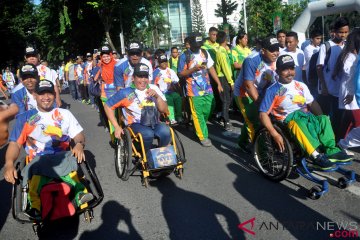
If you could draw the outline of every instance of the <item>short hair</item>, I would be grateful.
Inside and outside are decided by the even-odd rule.
[[[227,37],[225,32],[223,31],[219,31],[217,35],[216,42],[220,44],[221,44],[226,41],[226,37]]]
[[[282,33],[286,35],[287,33],[285,30],[281,29],[277,31],[276,36],[276,37],[280,36],[278,35]]]
[[[291,31],[287,33],[286,32],[286,37],[294,37],[297,41],[298,39],[298,34],[295,32]]]
[[[155,58],[163,54],[165,54],[165,50],[163,49],[159,49],[155,50],[154,54]]]
[[[338,17],[333,23],[333,28],[335,31],[338,30],[343,27],[351,25],[349,24],[349,20],[345,17]]]
[[[248,34],[244,32],[239,32],[236,37],[236,43],[237,45],[240,41],[242,39]]]
[[[310,32],[310,37],[311,39],[319,36],[322,36],[322,32],[317,29],[315,29]]]
[[[210,27],[209,29],[209,33],[214,31],[218,32],[219,30],[215,27]]]
[[[190,37],[189,36],[184,39],[184,43],[190,43]]]
[[[179,49],[175,46],[171,48],[171,52],[176,49],[177,50]]]

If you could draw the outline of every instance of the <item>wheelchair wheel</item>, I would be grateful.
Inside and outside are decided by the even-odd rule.
[[[175,130],[173,130],[174,134],[175,143],[172,144],[175,144],[177,149],[177,154],[176,152],[178,159],[179,162],[180,160],[183,164],[186,160],[185,157],[185,153],[183,145],[180,138],[178,134]]]
[[[293,152],[290,144],[287,138],[283,132],[278,126],[274,125],[275,130],[283,137],[285,148],[284,152],[280,152],[277,147],[275,142],[266,128],[262,128],[257,134],[254,143],[254,158],[258,168],[263,175],[270,180],[278,182],[288,177],[292,169],[293,163]]]
[[[121,179],[125,181],[127,181],[129,177],[129,168],[131,163],[132,153],[132,142],[130,134],[128,130],[124,128],[124,134],[121,139],[117,140],[117,144],[116,144],[114,157],[115,161],[115,165],[117,176]]]

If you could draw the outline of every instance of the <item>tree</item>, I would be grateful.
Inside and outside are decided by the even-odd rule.
[[[227,16],[231,15],[237,8],[239,4],[234,1],[234,2],[230,0],[221,0],[221,4],[217,4],[218,9],[215,9],[215,16],[223,19],[223,24],[226,23],[227,23]]]
[[[194,32],[198,32],[204,35],[206,31],[204,19],[201,7],[201,2],[200,4],[199,0],[193,0],[193,5],[191,10],[192,14],[192,31]]]

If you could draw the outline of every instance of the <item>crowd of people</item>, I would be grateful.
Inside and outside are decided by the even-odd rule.
[[[6,153],[5,180],[14,183],[16,176],[13,165],[19,146],[25,143],[27,152],[33,158],[48,152],[56,153],[60,145],[62,150],[68,146],[71,138],[75,140],[74,155],[81,161],[83,154],[84,140],[81,127],[70,112],[62,112],[61,92],[68,88],[72,99],[91,106],[98,111],[106,129],[110,134],[110,144],[115,144],[115,140],[122,137],[124,126],[131,125],[134,132],[142,133],[146,149],[150,148],[154,136],[160,137],[160,146],[166,146],[170,140],[168,127],[159,118],[171,125],[192,123],[194,131],[201,145],[205,147],[212,147],[207,125],[209,117],[223,127],[224,131],[233,131],[228,111],[233,107],[240,110],[244,123],[238,140],[239,150],[250,153],[256,132],[260,126],[266,127],[280,150],[284,151],[284,140],[273,126],[275,120],[283,123],[315,166],[323,170],[329,170],[339,162],[348,162],[353,158],[346,149],[360,145],[360,95],[358,87],[359,71],[360,29],[351,29],[347,18],[339,17],[332,23],[329,39],[322,44],[322,34],[315,30],[310,33],[310,39],[300,47],[297,32],[281,30],[274,36],[269,36],[256,42],[256,47],[249,49],[247,33],[239,32],[233,40],[233,45],[228,44],[226,32],[210,27],[206,41],[200,33],[194,33],[185,39],[184,49],[172,47],[169,53],[160,48],[153,53],[150,49],[143,49],[141,42],[131,41],[123,57],[106,45],[91,53],[86,53],[86,60],[81,56],[71,57],[60,66],[57,71],[49,68],[46,61],[41,61],[36,49],[28,47],[25,52],[25,64],[19,69],[19,84],[15,85],[15,77],[6,68],[0,88],[7,99],[6,91],[11,92],[11,104],[1,106],[0,122],[7,128],[8,121],[17,115],[15,127],[9,141],[11,153]],[[35,131],[39,121],[51,127],[41,134]],[[79,201],[87,201],[92,197],[81,193]],[[40,112],[51,112],[52,120]],[[7,135],[3,135],[2,144],[6,143]],[[62,124],[63,119],[73,124]]]

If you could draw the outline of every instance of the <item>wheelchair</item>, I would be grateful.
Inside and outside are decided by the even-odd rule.
[[[143,185],[147,188],[149,184],[149,178],[157,178],[171,174],[173,172],[180,180],[183,176],[183,165],[186,161],[184,148],[179,136],[175,130],[169,126],[171,137],[170,146],[167,147],[155,148],[150,149],[146,154],[141,133],[136,134],[132,131],[131,126],[128,126],[123,128],[124,133],[121,139],[116,139],[115,151],[114,155],[116,172],[118,177],[124,181],[128,180],[130,176],[134,174],[138,170],[140,171]]]
[[[317,184],[310,189],[308,195],[310,199],[317,200],[324,194],[328,192],[329,186],[328,179],[319,179],[311,173],[315,171],[330,172],[336,171],[344,176],[338,178],[337,183],[338,187],[342,189],[346,188],[355,181],[355,172],[351,170],[347,170],[341,167],[343,165],[348,165],[352,162],[340,163],[336,163],[335,167],[329,170],[320,170],[315,168],[297,143],[290,134],[289,130],[287,128],[282,122],[272,121],[275,129],[282,137],[284,141],[285,148],[284,152],[280,152],[272,137],[266,128],[262,126],[257,132],[255,136],[253,154],[257,167],[261,173],[263,175],[268,179],[275,182],[279,182],[285,179],[294,171],[308,180]]]
[[[21,223],[33,223],[33,229],[35,234],[40,237],[43,228],[51,221],[65,217],[83,214],[85,222],[90,223],[94,217],[93,212],[93,208],[100,204],[104,197],[103,191],[97,176],[92,168],[86,160],[79,164],[78,165],[78,169],[72,178],[81,182],[85,186],[87,191],[93,194],[94,199],[89,202],[83,204],[77,208],[73,203],[73,196],[74,198],[73,190],[70,186],[57,180],[54,180],[46,184],[41,189],[39,198],[40,197],[41,201],[47,197],[51,196],[50,198],[52,202],[52,208],[46,213],[48,213],[46,217],[39,220],[32,220],[26,213],[29,208],[28,194],[29,190],[29,184],[23,187],[22,182],[21,171],[29,161],[27,156],[23,161],[17,162],[16,167],[18,178],[12,189],[12,215],[14,219]],[[65,197],[69,201],[63,201]],[[46,201],[50,200],[48,197]]]

